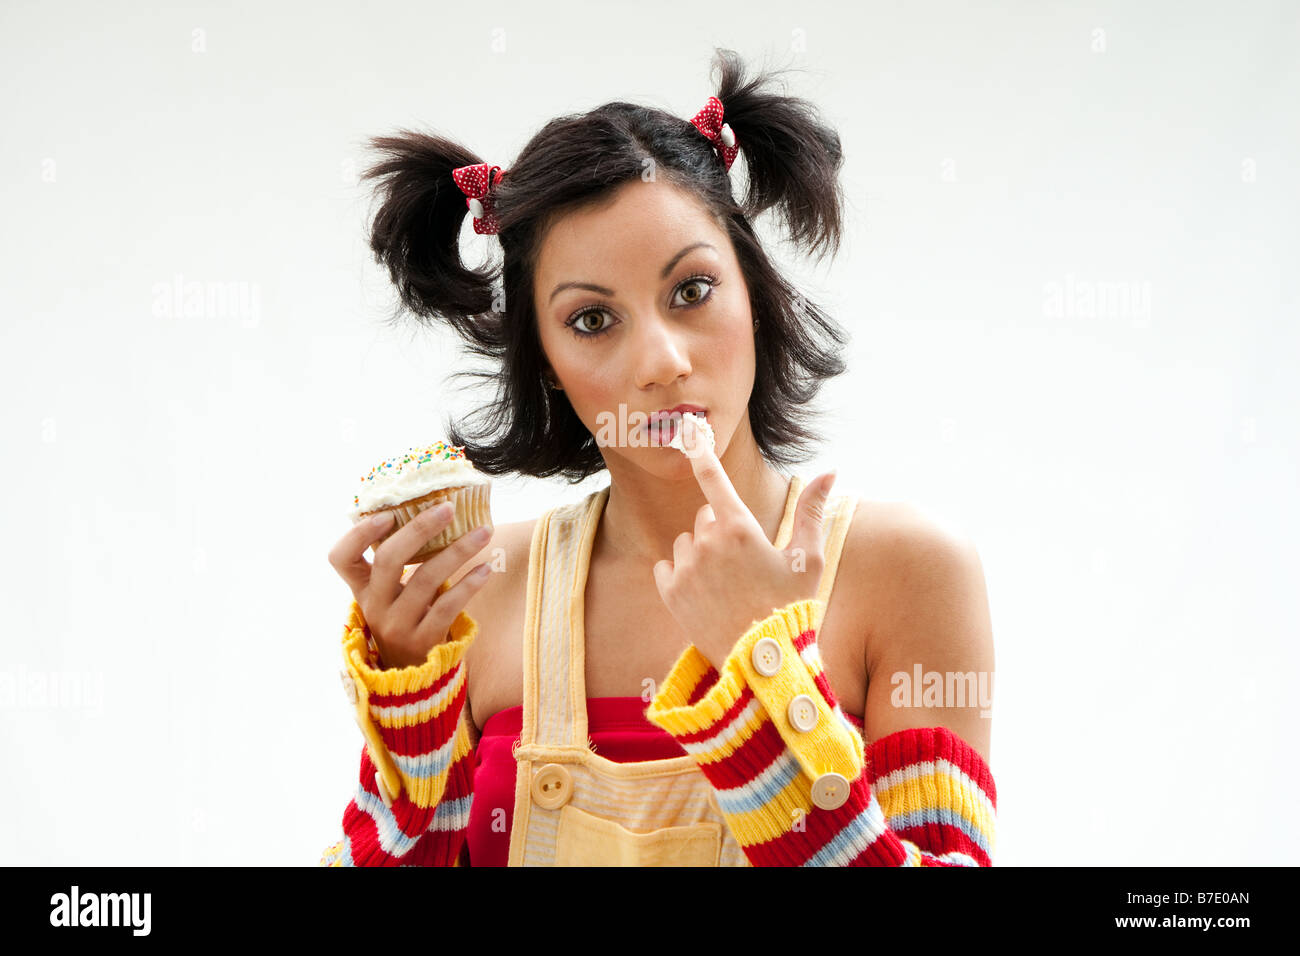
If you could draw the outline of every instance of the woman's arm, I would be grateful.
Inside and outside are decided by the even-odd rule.
[[[385,669],[374,652],[360,607],[353,601],[343,636],[344,686],[367,744],[362,751],[358,789],[342,815],[343,838],[323,852],[321,866],[450,866],[465,863],[462,852],[472,799],[474,755],[473,725],[468,716],[464,656],[477,634],[477,623],[463,611],[452,624],[447,640],[431,649],[424,665]]]
[[[890,703],[892,669],[913,674],[913,661],[928,671],[992,671],[992,647],[982,575],[973,548],[948,546],[951,540],[912,535],[915,560],[907,560],[903,596],[913,603],[910,613],[886,614],[891,630],[872,636],[891,648],[875,655],[868,692],[867,735],[875,742],[868,748],[842,713],[823,672],[815,635],[825,607],[815,599],[791,604],[749,628],[718,671],[693,645],[682,654],[647,712],[648,718],[669,732],[691,753],[715,788],[723,816],[753,865],[992,865],[997,790],[984,756],[962,734],[979,737],[987,753],[988,723],[979,706],[942,710],[942,725],[929,725],[941,711]]]
[[[964,833],[990,857],[993,850],[993,816],[996,794],[988,767],[991,739],[994,648],[986,584],[977,548],[969,538],[948,528],[910,507],[897,514],[884,543],[892,570],[890,587],[874,613],[867,665],[869,677],[865,718],[871,746],[869,755],[873,786],[891,827],[923,847],[933,845],[936,852],[962,851],[963,830],[954,824],[968,818],[988,819],[987,833]],[[954,753],[930,753],[950,746]]]

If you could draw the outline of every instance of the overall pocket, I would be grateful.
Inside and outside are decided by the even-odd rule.
[[[561,810],[556,839],[555,866],[669,866],[718,867],[722,839],[721,824],[703,822],[640,833],[632,831],[613,821],[599,817],[567,804]]]

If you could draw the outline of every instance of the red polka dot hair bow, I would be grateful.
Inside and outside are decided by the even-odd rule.
[[[710,96],[705,107],[691,121],[702,134],[712,141],[719,152],[728,172],[739,150],[735,135],[730,126],[723,122],[723,105],[716,96]]]
[[[505,173],[499,166],[482,163],[453,169],[452,174],[457,185],[466,195],[466,203],[474,218],[473,225],[475,232],[479,234],[498,234],[499,224],[494,210],[490,190],[501,181]]]

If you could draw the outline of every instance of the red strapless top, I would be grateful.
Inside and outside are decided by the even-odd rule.
[[[473,796],[466,836],[471,866],[507,866],[508,861],[516,782],[517,763],[511,751],[522,729],[522,706],[515,706],[496,713],[485,723],[476,750],[473,781]],[[620,763],[675,758],[687,754],[670,734],[648,721],[643,713],[649,704],[640,697],[587,697],[588,732],[595,752],[606,759]],[[861,733],[863,722],[854,715],[845,714]]]

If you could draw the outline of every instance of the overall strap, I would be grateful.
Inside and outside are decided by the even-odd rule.
[[[823,520],[824,548],[824,568],[817,597],[824,605],[828,604],[835,580],[844,544],[856,510],[858,496],[854,494],[830,495]]]
[[[585,583],[598,517],[609,492],[606,486],[578,502],[551,509],[536,523],[530,553],[524,637],[524,679],[520,746],[534,745],[586,748],[587,728],[584,683],[585,649],[582,645]]]
[[[858,497],[852,494],[832,495],[827,500],[822,521],[824,564],[816,599],[821,602],[823,610],[829,601],[843,548],[856,508]],[[788,547],[793,534],[793,525],[798,497],[806,486],[806,480],[800,475],[795,475],[792,479],[784,517],[773,545],[780,548]]]

